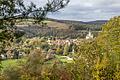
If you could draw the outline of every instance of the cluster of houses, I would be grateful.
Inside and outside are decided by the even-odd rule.
[[[49,40],[47,41],[49,45],[59,45],[57,46],[61,45],[63,45],[61,46],[68,44],[66,45],[71,45],[71,44],[76,42],[78,40],[76,39],[64,39],[66,40],[62,39],[57,39],[55,40]]]
[[[71,43],[77,44],[79,40],[75,39],[60,39],[52,40],[48,39],[48,41],[47,41],[49,45],[59,45],[57,46],[62,45],[68,44],[67,45],[73,44]],[[86,36],[86,40],[91,39],[95,38],[94,37],[93,34],[89,31],[87,35]],[[80,39],[83,40],[85,39]]]
[[[80,40],[77,40],[77,39],[56,39],[56,40],[51,40],[49,39],[47,40],[47,42],[49,45],[57,45],[57,46],[63,46],[67,44],[67,45],[71,45],[71,44],[78,44]],[[17,49],[14,49],[14,50],[9,50],[9,51],[7,51],[5,54],[0,54],[0,59],[4,60],[4,59],[18,59],[21,58],[22,56],[24,56],[24,53],[17,51]],[[88,39],[93,39],[94,37],[93,34],[89,31],[89,33],[86,35],[86,40],[88,40]],[[32,40],[34,42],[35,39],[35,42],[38,42],[33,44],[33,46],[34,44],[38,44],[39,43],[39,39],[37,39],[36,38]],[[54,50],[52,50],[52,53]],[[84,40],[84,39],[83,39]],[[37,40],[37,41],[36,40]],[[11,54],[12,53],[12,54]]]

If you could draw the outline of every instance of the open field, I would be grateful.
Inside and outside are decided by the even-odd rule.
[[[2,66],[2,68],[3,70],[9,67],[18,67],[26,62],[27,59],[11,59],[9,60],[5,60],[1,62]],[[68,60],[67,57],[58,55],[55,55],[55,58],[47,61],[47,62],[44,63],[50,64],[54,63],[56,60],[61,62],[64,63],[72,63],[74,61],[72,60]]]
[[[9,60],[5,60],[1,62],[2,66],[2,68],[3,70],[10,67],[18,67],[20,65],[25,63],[26,61],[26,59],[11,59]]]
[[[45,26],[47,26],[58,29],[68,29],[70,25],[65,23],[58,22],[56,21],[45,20],[41,22],[48,24]],[[22,25],[19,27],[23,26],[21,27],[28,25],[34,25],[33,22],[35,20],[28,19],[30,20],[26,20],[20,21],[18,19],[18,22],[21,22],[15,25]],[[39,23],[37,26],[41,26]]]

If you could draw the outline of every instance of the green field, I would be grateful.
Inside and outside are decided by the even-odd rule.
[[[25,63],[27,59],[8,59],[10,60],[5,60],[1,62],[2,66],[2,68],[3,70],[9,67],[15,67],[13,66],[17,67],[21,66],[20,65]],[[70,60],[67,60],[67,58],[63,56],[55,55],[55,58],[48,61],[45,63],[51,64],[55,62],[57,60],[64,63],[72,63],[74,61]]]
[[[11,59],[9,60],[5,60],[1,62],[1,65],[3,70],[9,67],[19,66],[20,65],[26,62],[26,60],[24,59]]]

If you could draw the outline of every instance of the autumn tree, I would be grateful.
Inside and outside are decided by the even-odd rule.
[[[102,60],[98,62],[100,63],[96,65],[99,65],[99,68],[102,64],[102,63],[107,61],[107,63],[104,63],[103,68],[102,66],[102,70],[100,70],[101,72],[105,74],[109,74],[110,75],[105,77],[104,75],[105,80],[106,79],[114,79],[119,80],[120,78],[120,76],[118,79],[118,75],[120,75],[120,16],[116,17],[113,18],[109,20],[111,21],[108,21],[104,26],[103,24],[102,31],[98,37],[97,39],[97,43],[100,47],[101,49],[101,53],[104,55]]]
[[[78,52],[77,53],[74,60],[75,60],[75,62],[72,66],[70,70],[72,70],[73,76],[74,77],[79,80],[83,79],[88,80],[86,79],[99,80],[118,80],[120,79],[119,75],[120,76],[120,44],[120,17],[115,17],[109,20],[106,24],[102,26],[102,30],[101,32],[96,39],[92,40],[84,41],[80,43]]]

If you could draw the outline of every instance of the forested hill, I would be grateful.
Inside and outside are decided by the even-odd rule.
[[[57,22],[71,25],[69,27],[76,30],[88,30],[97,31],[101,31],[101,26],[107,22],[107,20],[99,20],[86,22],[81,21],[67,20],[63,20],[51,19],[49,18],[48,20]]]
[[[44,21],[45,25],[44,26],[36,25],[31,25],[27,26],[26,23],[28,22],[24,22],[22,23],[18,26],[18,30],[21,30],[25,32],[27,34],[25,35],[29,37],[42,36],[48,37],[51,36],[59,37],[68,38],[78,38],[76,37],[84,38],[89,30],[91,30],[96,37],[97,35],[97,34],[100,30],[101,32],[101,26],[106,22],[107,22],[106,20],[86,22],[79,21],[65,20],[64,20],[48,19]]]

